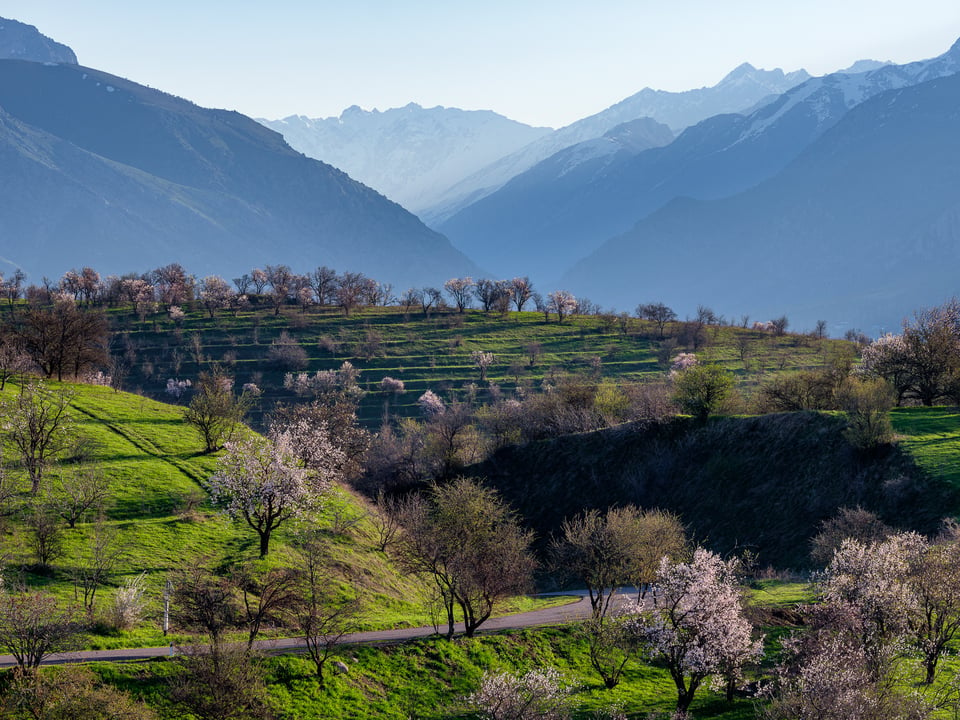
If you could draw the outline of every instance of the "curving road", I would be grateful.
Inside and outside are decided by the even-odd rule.
[[[552,594],[574,598],[570,603],[518,614],[493,618],[485,622],[478,632],[485,633],[503,630],[562,624],[584,619],[590,616],[591,609],[585,590]],[[43,661],[45,665],[99,661],[118,662],[143,660],[172,655],[171,646],[158,647],[66,652],[51,655]],[[395,643],[436,635],[434,627],[419,627],[379,631],[360,632],[347,635],[341,640],[341,644],[361,644],[370,645]],[[283,638],[258,641],[255,646],[262,652],[279,653],[301,649],[306,645],[302,638]],[[0,655],[0,668],[16,666],[16,662],[11,655]],[[457,631],[463,632],[463,624],[458,622]]]

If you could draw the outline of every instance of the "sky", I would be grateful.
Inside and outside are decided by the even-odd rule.
[[[762,68],[805,69],[815,76],[843,68],[862,58],[905,62],[939,55],[960,37],[959,0],[687,0],[375,0],[166,0],[159,2],[125,0],[0,0],[0,16],[28,23],[77,52],[79,63],[190,99],[199,105],[237,110],[250,116],[275,119],[295,114],[316,117],[337,116],[350,105],[383,110],[408,104],[492,110],[530,125],[559,127],[597,112],[646,87],[676,91],[712,85],[743,61]]]

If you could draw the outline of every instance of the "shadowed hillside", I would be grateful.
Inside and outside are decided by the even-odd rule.
[[[503,449],[486,462],[471,469],[473,475],[485,477],[531,522],[543,542],[565,518],[585,508],[629,504],[667,509],[680,514],[695,539],[723,553],[756,550],[761,564],[795,568],[808,564],[809,540],[821,521],[833,515],[839,507],[861,505],[879,514],[888,523],[927,532],[934,530],[941,518],[960,505],[960,496],[951,485],[919,469],[908,454],[894,445],[868,457],[858,454],[841,435],[845,423],[840,417],[807,412],[743,418],[717,419],[702,427],[682,418],[665,425],[647,428],[631,425]]]

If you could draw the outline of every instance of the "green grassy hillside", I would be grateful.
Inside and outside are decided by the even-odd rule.
[[[172,572],[198,562],[220,569],[257,556],[256,534],[210,508],[203,485],[215,467],[217,456],[201,454],[202,445],[193,431],[182,421],[182,409],[100,386],[74,385],[64,387],[73,393],[71,410],[90,448],[82,462],[66,462],[49,468],[41,490],[54,489],[60,475],[91,469],[104,474],[109,482],[109,497],[105,510],[106,524],[123,550],[122,560],[100,596],[105,603],[124,579],[145,573],[153,614],[152,620],[136,631],[89,638],[92,647],[163,643],[157,619],[164,583]],[[363,624],[368,627],[429,623],[430,616],[425,609],[423,587],[402,573],[374,544],[370,518],[373,509],[347,489],[339,487],[333,491],[320,522],[329,546],[330,562],[340,580],[362,591],[370,611]],[[20,572],[27,583],[74,600],[73,568],[90,543],[95,527],[91,517],[73,529],[63,528],[64,555],[53,562],[51,572],[33,573],[29,534],[21,518],[7,517],[2,547],[6,554],[8,571]],[[280,526],[270,561],[282,563],[293,526]],[[14,451],[8,447],[3,455],[17,474]],[[8,383],[4,396],[19,392],[15,385]],[[16,502],[27,503],[25,493]]]
[[[556,668],[571,692],[569,697],[577,720],[607,716],[599,713],[618,705],[632,717],[668,718],[676,702],[676,690],[667,671],[639,662],[631,662],[619,687],[606,691],[590,666],[587,642],[570,628],[514,632],[452,641],[434,639],[392,646],[352,648],[344,654],[350,671],[341,675],[331,674],[326,690],[319,687],[308,660],[292,655],[266,659],[266,675],[272,708],[281,720],[317,720],[329,718],[364,720],[368,718],[436,720],[473,717],[464,713],[463,697],[477,689],[484,671],[517,673],[548,667]],[[154,664],[100,666],[97,670],[111,682],[130,690],[161,708],[165,707],[164,669]],[[739,699],[731,704],[705,687],[700,690],[692,708],[694,717],[716,720],[750,720],[755,717],[753,700]]]
[[[259,410],[269,408],[276,400],[294,400],[294,395],[281,387],[288,368],[270,360],[271,345],[284,331],[302,347],[308,361],[303,370],[334,369],[347,360],[361,371],[360,384],[368,392],[361,404],[361,418],[371,427],[380,423],[386,400],[378,385],[386,375],[405,382],[406,393],[390,401],[390,414],[415,415],[417,399],[427,388],[445,394],[481,380],[470,354],[477,350],[496,354],[487,377],[509,393],[518,385],[537,387],[545,378],[564,373],[587,373],[617,380],[650,379],[662,375],[674,353],[693,349],[682,323],[668,324],[663,341],[652,323],[613,316],[575,316],[560,324],[533,312],[488,315],[474,309],[461,315],[449,310],[427,316],[398,307],[376,307],[354,312],[348,318],[334,308],[310,307],[304,312],[289,306],[276,316],[271,308],[255,308],[232,315],[223,311],[214,318],[193,309],[178,323],[159,313],[142,322],[126,308],[109,311],[114,335],[111,351],[127,370],[124,387],[155,398],[171,400],[163,391],[168,378],[193,378],[211,362],[220,362],[236,375],[238,385],[251,381],[265,390]],[[774,336],[770,333],[718,325],[703,328],[698,353],[703,359],[719,362],[735,373],[744,386],[752,387],[772,373],[804,368],[821,367],[840,355],[852,355],[853,345],[841,340],[815,340],[801,335]]]

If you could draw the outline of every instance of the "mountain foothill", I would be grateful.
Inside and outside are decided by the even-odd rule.
[[[0,18],[0,232],[0,269],[23,268],[33,279],[89,264],[113,274],[183,260],[199,273],[237,274],[263,264],[327,265],[379,277],[397,288],[441,284],[449,277],[530,277],[542,293],[562,288],[602,306],[628,310],[643,302],[666,302],[683,317],[702,303],[731,316],[789,316],[795,328],[826,320],[833,334],[855,325],[872,335],[897,327],[908,308],[936,304],[957,291],[950,272],[960,237],[960,178],[955,130],[960,104],[960,41],[939,57],[900,65],[865,60],[823,77],[740,65],[714,86],[676,93],[647,88],[606,109],[560,129],[534,128],[491,112],[416,105],[382,111],[350,108],[337,118],[292,117],[256,121],[234,112],[210,109],[78,63],[73,52],[28,25]]]

